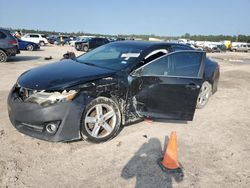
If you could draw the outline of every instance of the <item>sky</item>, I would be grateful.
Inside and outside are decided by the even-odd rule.
[[[157,0],[67,0],[0,0],[0,27],[22,28],[66,32],[76,32],[80,31],[89,33],[110,34],[151,34],[163,36],[179,36],[188,33],[192,34],[211,35],[223,34],[234,35],[243,34],[250,35],[250,0]]]

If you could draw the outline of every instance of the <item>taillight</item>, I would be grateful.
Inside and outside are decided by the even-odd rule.
[[[10,44],[17,45],[17,41],[15,40],[8,40],[9,45]]]

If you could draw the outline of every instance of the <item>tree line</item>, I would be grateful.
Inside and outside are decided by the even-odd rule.
[[[94,35],[95,36],[114,37],[127,38],[139,38],[143,40],[148,40],[150,37],[157,38],[164,40],[176,40],[180,38],[183,38],[196,41],[213,41],[217,42],[227,40],[229,40],[233,42],[245,42],[250,43],[250,35],[240,35],[242,34],[236,35],[192,35],[188,33],[185,34],[181,36],[160,36],[152,34],[150,35],[146,35],[142,34],[140,35],[136,34],[132,34],[128,35],[122,34],[115,35],[101,34],[89,33],[80,31],[78,32],[64,32],[52,31],[40,30],[28,29],[20,28],[16,29],[10,28],[6,28],[13,32],[19,30],[23,33],[38,33],[48,35],[58,35],[77,36],[90,35],[90,36]]]
[[[250,35],[240,35],[242,34],[236,35],[191,35],[187,33],[186,34],[181,36],[181,38],[187,38],[191,40],[200,41],[213,41],[218,42],[220,41],[229,40],[233,42],[245,42],[250,43]]]

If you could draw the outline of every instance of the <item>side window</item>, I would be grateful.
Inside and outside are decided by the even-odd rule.
[[[169,57],[172,66],[171,67],[170,76],[176,76],[193,77],[197,77],[199,72],[203,54],[202,52],[183,52],[181,53],[176,53],[170,56]]]
[[[102,38],[98,38],[97,41],[98,44],[104,44],[104,39]]]
[[[143,75],[148,76],[152,75],[156,75],[161,76],[168,75],[168,73],[170,69],[169,59],[168,56],[165,56],[161,58],[156,60],[151,63],[150,63],[143,68]]]
[[[100,38],[100,43],[103,44],[105,43],[105,39],[103,37],[101,40]]]
[[[203,54],[202,52],[197,52],[193,51],[195,52],[179,52],[168,55],[154,61],[150,63],[143,68],[143,75],[146,76],[150,76],[155,75],[160,76],[189,77],[197,77],[199,73],[201,63]]]
[[[96,43],[100,44],[101,43],[101,39],[100,38],[96,38]]]
[[[2,32],[0,30],[0,39],[2,39],[6,38],[6,35]]]
[[[30,35],[31,38],[39,38],[39,36],[37,35]]]

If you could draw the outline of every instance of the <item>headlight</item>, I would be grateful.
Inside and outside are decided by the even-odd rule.
[[[73,90],[68,91],[64,90],[63,92],[47,92],[43,91],[37,92],[33,94],[24,101],[40,104],[38,105],[46,106],[51,105],[57,103],[69,101],[72,101],[76,95],[77,93],[77,91]]]

